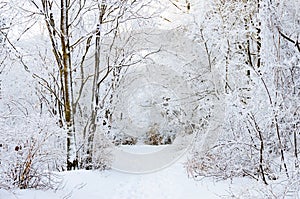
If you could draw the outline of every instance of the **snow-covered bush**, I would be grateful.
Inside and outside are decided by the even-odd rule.
[[[18,104],[14,104],[12,103],[8,109],[0,114],[0,185],[6,188],[10,188],[17,187],[22,189],[29,188],[39,188],[43,189],[56,187],[59,179],[52,171],[62,171],[65,167],[65,144],[64,131],[57,126],[54,119],[45,114],[41,114],[28,109]]]
[[[297,32],[296,22],[289,18],[295,18],[296,11],[288,2],[252,1],[222,1],[216,0],[209,3],[211,9],[207,9],[206,18],[199,27],[198,38],[204,43],[211,54],[213,65],[223,74],[224,82],[226,113],[225,122],[218,142],[204,154],[199,153],[199,144],[195,146],[193,154],[188,164],[187,169],[192,176],[215,176],[223,179],[237,177],[246,176],[262,181],[266,184],[283,176],[291,177],[298,170],[299,136],[299,100],[300,92],[299,88],[300,72],[299,68],[300,52],[298,46],[296,37],[292,32]],[[289,33],[288,37],[280,33],[281,30]],[[280,13],[290,13],[287,15],[280,15]]]
[[[112,153],[111,155],[112,144],[108,139],[108,138],[98,131],[95,135],[94,149],[93,164],[93,168],[99,170],[109,169],[112,163]]]

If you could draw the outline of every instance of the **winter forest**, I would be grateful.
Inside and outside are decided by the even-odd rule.
[[[24,199],[39,198],[48,199],[115,198],[157,199],[173,198],[300,198],[300,66],[300,0],[75,0],[0,0],[0,199]]]

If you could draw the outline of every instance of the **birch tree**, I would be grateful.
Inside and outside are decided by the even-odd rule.
[[[60,118],[58,122],[62,127],[66,129],[68,135],[66,145],[67,149],[67,170],[82,167],[88,169],[95,168],[94,163],[94,152],[95,148],[94,141],[95,134],[101,117],[99,111],[109,119],[111,112],[105,107],[112,99],[113,91],[112,87],[117,85],[120,78],[116,78],[122,73],[123,69],[139,61],[131,59],[137,53],[131,50],[125,51],[121,49],[126,45],[130,44],[131,36],[129,36],[127,42],[122,42],[124,46],[119,47],[122,34],[140,23],[146,24],[156,13],[148,10],[147,6],[150,5],[151,1],[143,2],[139,2],[134,0],[110,2],[105,0],[88,2],[84,0],[69,1],[67,0],[56,1],[52,0],[29,0],[31,10],[29,12],[43,16],[52,50],[56,62],[56,66],[51,74],[51,81],[35,72],[34,76],[47,91],[52,98],[46,97],[50,105],[52,112]]]

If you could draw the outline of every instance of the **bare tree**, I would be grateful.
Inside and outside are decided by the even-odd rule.
[[[144,10],[152,1],[140,2],[133,0],[110,2],[105,1],[107,0],[89,2],[85,0],[70,1],[66,0],[57,1],[53,0],[30,0],[31,7],[35,7],[37,13],[43,16],[48,32],[48,36],[51,44],[52,50],[57,66],[51,76],[50,81],[36,73],[34,75],[43,87],[47,90],[54,100],[45,96],[47,103],[50,104],[53,114],[58,114],[59,118],[59,123],[67,132],[67,170],[82,167],[89,169],[94,168],[93,163],[94,139],[99,121],[99,110],[105,109],[105,101],[111,101],[113,89],[118,83],[122,69],[138,62],[129,57],[133,57],[136,52],[132,51],[125,52],[120,45],[121,33],[127,31],[129,27],[137,26],[134,21],[146,21],[151,19],[155,13],[148,13]],[[106,81],[104,88],[101,89],[101,85]],[[126,41],[122,45],[130,44],[130,42]],[[127,41],[133,38],[128,36]],[[94,45],[94,49],[90,48]]]
[[[270,179],[276,179],[274,173],[276,169],[273,165],[274,160],[269,157],[280,157],[281,163],[279,167],[288,176],[287,166],[290,159],[287,155],[292,147],[295,155],[299,152],[295,147],[298,142],[296,131],[295,118],[298,118],[298,108],[292,108],[291,103],[296,107],[300,107],[294,103],[295,99],[294,89],[297,85],[296,81],[299,77],[296,67],[299,59],[295,53],[298,49],[296,29],[287,33],[289,29],[295,27],[296,20],[288,20],[278,13],[285,13],[288,7],[292,7],[290,3],[278,1],[274,2],[261,0],[257,1],[223,1],[215,0],[210,3],[212,9],[206,13],[206,19],[203,23],[199,35],[205,42],[203,47],[210,48],[207,52],[213,52],[209,55],[215,58],[217,67],[221,69],[225,83],[224,86],[228,99],[227,107],[228,115],[226,119],[230,139],[221,140],[211,151],[223,152],[220,156],[214,152],[206,154],[209,161],[199,161],[199,168],[207,165],[211,175],[218,175],[216,171],[210,170],[206,162],[213,161],[220,163],[217,167],[212,168],[226,173],[231,166],[238,163],[232,158],[226,164],[226,155],[234,157],[238,154],[243,155],[248,154],[251,159],[251,167],[242,163],[240,172],[232,171],[231,175],[246,175],[256,179],[261,178],[266,185]],[[296,12],[291,12],[288,19],[295,19]],[[292,50],[283,41],[294,45]],[[291,128],[293,133],[293,145],[291,141]],[[283,59],[290,60],[290,65],[283,61]]]

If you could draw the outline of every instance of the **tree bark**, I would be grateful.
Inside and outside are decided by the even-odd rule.
[[[61,21],[60,25],[61,35],[60,40],[61,38],[62,58],[62,65],[63,86],[64,108],[64,117],[67,129],[67,170],[76,169],[78,162],[76,156],[75,137],[75,133],[73,115],[73,110],[72,106],[73,102],[72,97],[72,69],[70,53],[69,33],[68,28],[68,0],[61,0]]]
[[[95,51],[95,63],[94,68],[93,83],[92,92],[91,113],[91,117],[88,132],[88,136],[87,140],[88,144],[86,162],[86,166],[85,166],[87,170],[93,169],[93,158],[94,138],[96,130],[97,116],[97,115],[99,107],[99,87],[98,83],[99,79],[100,55],[100,47],[101,31],[101,27],[103,23],[103,19],[106,9],[106,1],[104,0],[99,7],[100,14],[99,15],[99,19],[96,32]]]

